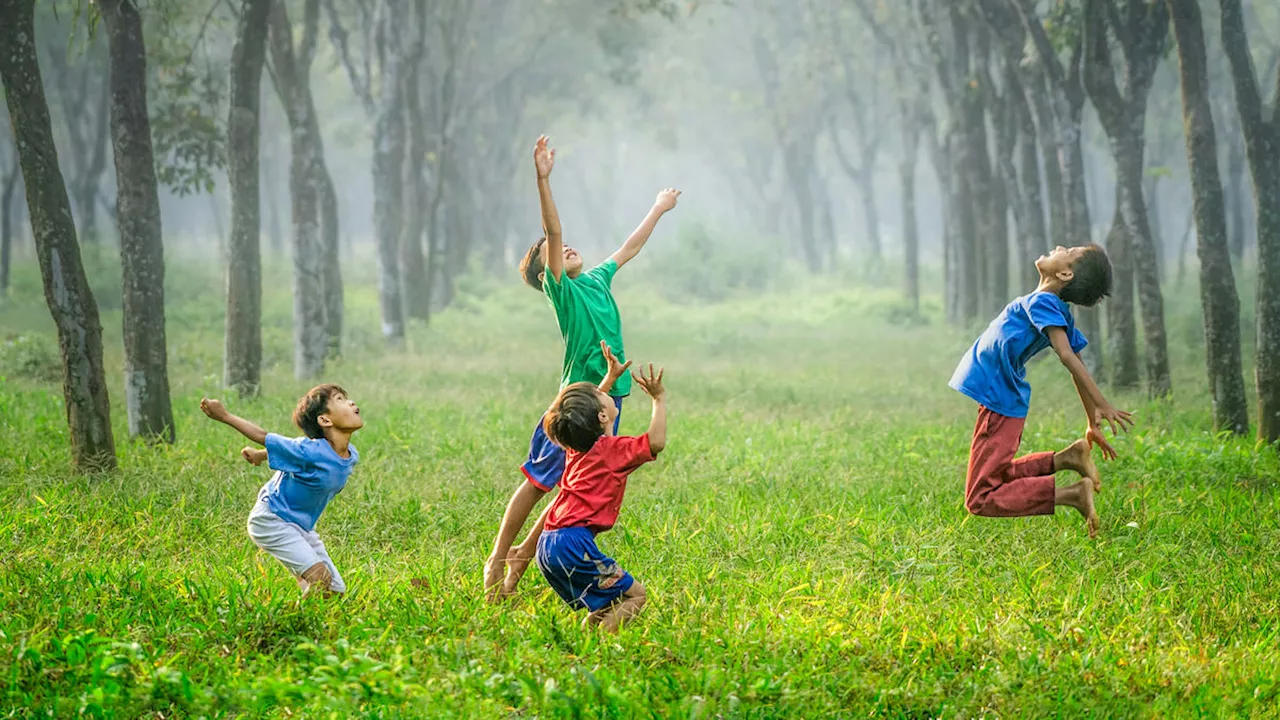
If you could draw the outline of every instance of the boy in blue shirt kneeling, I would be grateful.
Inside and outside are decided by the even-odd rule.
[[[228,412],[220,401],[206,398],[201,400],[200,409],[210,418],[233,427],[252,442],[263,445],[265,449],[246,447],[240,452],[246,461],[256,466],[266,461],[275,474],[261,489],[247,522],[248,534],[256,545],[277,559],[296,576],[305,595],[315,588],[326,595],[346,592],[346,586],[315,529],[316,523],[330,500],[343,489],[360,456],[349,440],[364,425],[358,407],[339,385],[325,384],[311,389],[299,402],[293,416],[294,423],[307,435],[302,438],[288,438],[266,431],[255,424]]]

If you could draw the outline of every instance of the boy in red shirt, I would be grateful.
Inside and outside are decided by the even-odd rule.
[[[615,437],[613,424],[619,410],[606,392],[616,377],[626,370],[605,350],[611,370],[599,387],[586,383],[575,383],[563,389],[547,413],[543,426],[548,437],[566,450],[566,466],[559,493],[540,523],[544,528],[537,540],[536,562],[549,584],[570,607],[588,610],[586,624],[599,625],[611,632],[637,615],[646,601],[645,588],[596,546],[595,536],[612,528],[616,522],[630,472],[651,461],[666,447],[666,408],[662,369],[648,368],[648,374],[633,375],[634,380],[654,401],[649,431],[640,437]]]

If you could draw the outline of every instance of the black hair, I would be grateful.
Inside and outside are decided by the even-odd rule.
[[[544,421],[544,431],[551,440],[562,447],[579,452],[589,451],[604,431],[598,415],[603,409],[598,394],[598,387],[588,382],[578,382],[565,387],[560,393],[546,414]]]
[[[539,292],[543,292],[543,285],[540,276],[545,269],[541,254],[541,248],[546,241],[546,237],[541,237],[531,245],[520,263],[519,268],[522,278],[525,283]]]
[[[1092,307],[1111,293],[1113,279],[1111,263],[1104,249],[1096,244],[1085,245],[1085,250],[1072,265],[1073,276],[1059,294],[1065,302],[1085,307]]]
[[[309,438],[320,439],[324,437],[323,427],[319,424],[318,417],[328,412],[330,400],[337,395],[347,396],[346,392],[341,386],[334,384],[322,384],[311,389],[299,401],[293,415],[293,421]]]

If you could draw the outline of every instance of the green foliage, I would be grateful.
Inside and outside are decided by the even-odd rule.
[[[59,351],[55,341],[42,334],[17,335],[10,339],[0,340],[0,375],[52,383],[61,379],[62,369]]]
[[[851,717],[1267,717],[1280,699],[1279,620],[1280,458],[1247,442],[1212,436],[1201,354],[1174,355],[1174,401],[1113,397],[1141,420],[1133,434],[1118,439],[1119,461],[1103,464],[1102,537],[1090,542],[1077,515],[991,521],[966,515],[960,501],[975,407],[944,384],[971,337],[944,328],[891,326],[895,291],[804,286],[782,294],[755,290],[718,305],[670,305],[649,283],[660,277],[624,270],[617,283],[632,358],[666,364],[671,396],[671,441],[661,461],[634,474],[618,526],[599,542],[649,589],[650,602],[638,622],[613,638],[584,629],[532,569],[514,603],[493,608],[480,600],[480,568],[527,449],[528,433],[556,389],[561,350],[552,312],[512,277],[491,293],[468,280],[465,309],[450,309],[410,332],[411,354],[382,350],[371,263],[353,263],[349,273],[347,354],[325,377],[353,391],[369,424],[356,438],[363,462],[318,526],[352,591],[336,602],[302,601],[289,574],[245,538],[244,520],[268,472],[237,460],[244,440],[199,414],[198,399],[218,392],[222,340],[214,309],[221,306],[217,270],[170,268],[171,317],[170,338],[177,446],[122,445],[120,473],[108,478],[77,478],[68,469],[65,409],[53,384],[9,377],[0,390],[0,706],[16,717]],[[288,432],[288,413],[307,384],[291,378],[288,283],[265,282],[265,396],[230,407],[274,430]],[[1029,367],[1035,394],[1023,449],[1060,448],[1081,432],[1080,408],[1069,379],[1055,361]],[[123,397],[118,312],[103,316],[111,397]],[[37,291],[0,308],[0,327],[21,326],[44,307]],[[643,431],[649,404],[637,394],[623,407],[623,433]],[[926,295],[926,315],[937,317],[937,297]]]
[[[673,302],[706,301],[721,301],[737,291],[757,293],[776,288],[792,276],[777,242],[754,235],[727,233],[700,222],[681,224],[676,241],[650,246],[637,262],[645,273],[649,275],[663,296]]]
[[[224,93],[222,75],[185,65],[172,70],[162,70],[154,80],[154,88],[150,95],[150,114],[158,180],[180,196],[203,192],[213,192],[216,172],[226,166],[225,133],[216,111]]]

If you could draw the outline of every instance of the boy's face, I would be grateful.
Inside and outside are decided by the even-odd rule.
[[[563,246],[563,271],[571,278],[576,278],[581,272],[583,268],[583,260],[577,250],[567,245]],[[541,257],[544,268],[547,264],[548,243],[543,243],[540,249]]]
[[[336,430],[351,433],[363,427],[364,422],[356,403],[339,392],[329,398],[327,411],[318,417],[321,427],[332,427]]]
[[[600,403],[600,418],[605,435],[612,435],[614,423],[619,413],[619,411],[613,399],[607,394],[597,389],[596,391],[597,397]]]
[[[1055,278],[1063,282],[1069,282],[1074,276],[1073,267],[1076,261],[1087,251],[1086,247],[1080,246],[1069,248],[1057,246],[1052,252],[1037,259],[1035,265],[1042,278]]]

